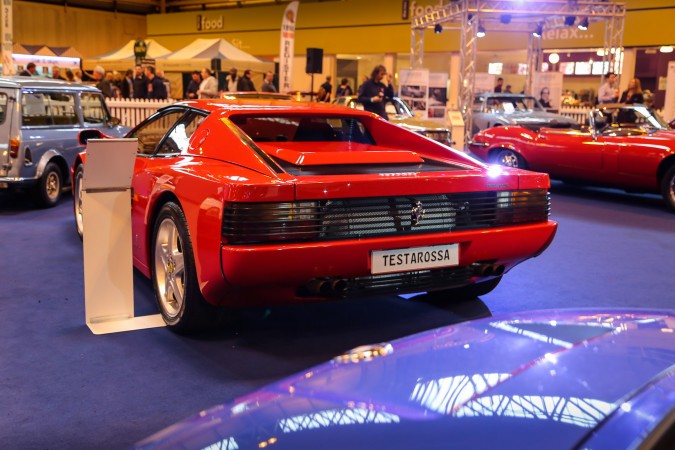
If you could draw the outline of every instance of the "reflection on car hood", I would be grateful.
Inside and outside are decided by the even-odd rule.
[[[576,124],[576,121],[568,117],[556,114],[545,112],[523,112],[521,113],[504,114],[499,116],[505,123],[514,124],[532,123],[533,124],[538,123],[542,124],[554,122]]]
[[[317,367],[200,414],[160,432],[137,445],[141,448],[165,448],[196,449],[219,443],[223,448],[295,448],[466,448],[483,449],[506,448],[571,448],[583,440],[596,426],[620,408],[624,414],[633,395],[675,363],[674,316],[666,312],[571,310],[527,313],[480,320],[444,327],[387,343],[362,347]]]
[[[415,118],[399,118],[390,116],[389,119],[390,121],[406,128],[413,131],[419,132],[427,130],[447,131],[448,129],[443,122],[440,122]]]

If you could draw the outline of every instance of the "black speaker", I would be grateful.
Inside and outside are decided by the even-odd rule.
[[[306,74],[322,73],[323,49],[319,48],[307,48],[306,53]]]
[[[221,70],[221,60],[218,58],[215,58],[211,59],[211,70],[218,72],[222,71]]]

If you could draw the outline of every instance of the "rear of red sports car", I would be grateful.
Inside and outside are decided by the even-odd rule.
[[[223,304],[352,297],[376,294],[458,289],[457,294],[476,283],[491,287],[512,267],[546,249],[557,227],[549,218],[548,176],[544,174],[489,168],[464,155],[367,114],[345,113],[326,108],[300,111],[290,110],[230,111],[220,119],[275,175],[261,183],[231,186],[223,201],[220,256],[223,280],[203,292],[209,301]]]
[[[485,165],[472,158],[364,112],[327,105],[257,101],[222,104],[211,102],[192,102],[184,104],[203,115],[179,155],[155,155],[137,162],[134,178],[134,203],[135,265],[154,280],[158,301],[166,322],[177,330],[192,328],[212,305],[236,306],[360,297],[377,294],[440,291],[449,299],[480,296],[495,288],[502,276],[519,263],[542,252],[552,241],[557,224],[549,219],[548,175]],[[191,126],[182,118],[166,136],[182,135]],[[136,137],[143,140],[142,126]],[[193,307],[202,302],[207,308]]]

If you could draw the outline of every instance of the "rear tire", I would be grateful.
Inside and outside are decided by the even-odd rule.
[[[213,324],[216,313],[216,308],[206,302],[201,293],[197,278],[192,245],[186,219],[182,210],[176,203],[168,202],[161,209],[156,219],[154,227],[151,253],[152,257],[152,277],[156,298],[162,317],[169,328],[178,333],[188,333],[204,330]]]
[[[519,154],[515,151],[510,149],[502,148],[497,151],[492,161],[498,164],[509,167],[521,169],[527,169],[527,164],[524,158]]]
[[[34,188],[33,196],[38,206],[46,208],[53,207],[57,204],[61,197],[61,190],[63,185],[62,180],[63,180],[61,172],[57,164],[53,162],[48,162],[37,184]]]
[[[666,203],[668,208],[673,211],[675,211],[675,165],[674,165],[668,169],[665,174],[661,181],[661,192]]]
[[[84,169],[83,165],[80,165],[76,168],[73,180],[73,204],[76,230],[81,240],[83,237],[83,227],[82,204],[82,187],[83,173]]]

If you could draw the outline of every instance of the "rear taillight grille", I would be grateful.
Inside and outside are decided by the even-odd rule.
[[[231,203],[226,205],[224,212],[222,234],[225,241],[230,244],[315,241],[347,239],[466,230],[542,222],[548,219],[550,208],[549,194],[544,190],[529,190],[404,196],[369,198],[358,198],[280,203]]]

